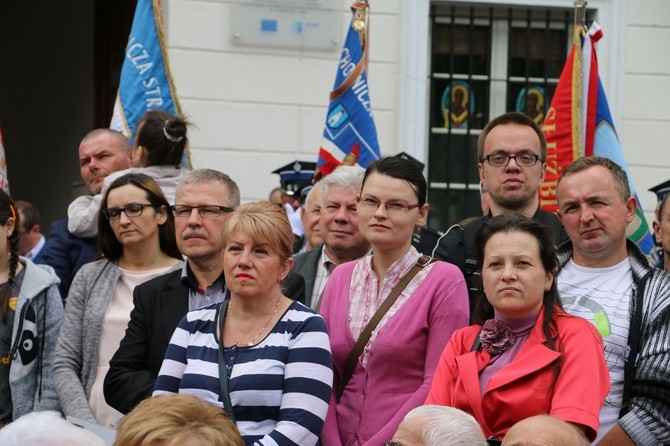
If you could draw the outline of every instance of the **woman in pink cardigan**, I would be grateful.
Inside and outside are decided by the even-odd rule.
[[[332,274],[325,288],[320,309],[329,330],[335,377],[329,410],[322,434],[322,445],[327,446],[378,446],[389,440],[406,414],[425,400],[442,350],[455,330],[467,325],[469,316],[467,289],[461,272],[453,265],[442,262],[427,263],[411,244],[412,234],[427,218],[429,206],[426,202],[426,181],[420,169],[413,162],[397,157],[387,157],[374,162],[366,171],[357,207],[360,231],[372,246],[372,255],[338,266]],[[424,265],[409,282],[382,318],[358,358],[350,378],[338,396],[346,361],[364,328],[397,284],[418,263]]]

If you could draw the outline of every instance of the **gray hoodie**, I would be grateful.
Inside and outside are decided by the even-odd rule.
[[[20,262],[26,267],[19,294],[13,322],[11,348],[11,358],[9,383],[11,392],[13,409],[12,418],[15,420],[23,415],[33,411],[56,410],[60,409],[52,377],[52,365],[63,312],[63,308],[58,289],[59,280],[51,267],[44,265],[36,265],[27,259],[20,257]]]

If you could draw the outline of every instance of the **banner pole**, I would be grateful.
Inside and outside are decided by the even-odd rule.
[[[574,23],[575,27],[580,27],[585,25],[586,15],[586,7],[588,2],[585,0],[574,0],[574,6],[575,10]]]

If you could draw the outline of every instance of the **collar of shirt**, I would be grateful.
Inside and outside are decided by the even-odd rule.
[[[44,235],[40,235],[40,238],[37,244],[29,251],[23,256],[26,258],[32,260],[42,249],[45,246],[46,242]]]
[[[185,286],[190,290],[198,292],[204,295],[205,289],[199,285],[195,276],[190,267],[188,260],[183,264],[181,276],[181,283]],[[218,278],[211,284],[207,286],[209,287],[215,283],[222,281],[225,285],[225,277],[223,271],[222,271]]]

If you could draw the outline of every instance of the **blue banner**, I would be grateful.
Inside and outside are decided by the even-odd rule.
[[[372,116],[369,87],[367,79],[367,5],[362,2],[352,6],[353,15],[344,46],[340,57],[333,91],[330,96],[330,101],[317,164],[317,177],[326,176],[341,164],[348,165],[358,164],[364,168],[381,157],[375,124]]]
[[[620,165],[626,172],[631,190],[631,194],[636,197],[637,205],[634,218],[627,228],[627,237],[637,244],[642,251],[647,257],[652,266],[656,265],[660,260],[656,250],[654,240],[648,225],[629,170],[615,130],[605,92],[599,77],[598,79],[596,117],[593,154],[608,158]]]
[[[138,120],[149,110],[163,110],[174,115],[180,114],[180,108],[169,67],[163,30],[160,6],[158,0],[138,0],[121,72],[119,90],[110,127],[120,131],[132,141]],[[187,147],[181,165],[190,169],[190,161]]]

